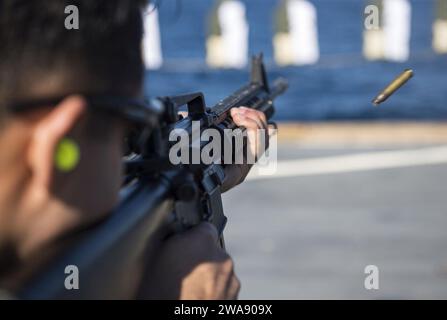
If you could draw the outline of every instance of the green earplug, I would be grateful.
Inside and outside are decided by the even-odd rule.
[[[80,152],[79,147],[73,139],[67,138],[63,138],[59,143],[56,150],[55,157],[55,162],[56,168],[63,172],[69,172],[75,169],[79,162],[80,158]]]

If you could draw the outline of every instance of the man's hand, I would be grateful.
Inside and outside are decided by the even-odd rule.
[[[234,273],[234,266],[230,257],[217,244],[219,239],[216,229],[212,224],[204,222],[190,230],[173,236],[166,241],[155,261],[151,274],[145,285],[146,289],[141,298],[158,299],[207,300],[221,300],[236,299],[240,288],[240,284]]]
[[[267,149],[269,144],[269,128],[265,114],[257,110],[245,107],[240,107],[231,109],[231,115],[234,122],[238,127],[245,127],[247,131],[247,145],[248,143],[247,151],[250,152],[253,159],[259,159]],[[247,158],[244,154],[244,164],[235,164],[227,165],[225,169],[226,174],[226,178],[222,187],[222,192],[224,192],[239,184],[244,181],[250,170],[253,164],[251,163],[247,163]],[[259,143],[263,135],[264,137],[265,144]]]

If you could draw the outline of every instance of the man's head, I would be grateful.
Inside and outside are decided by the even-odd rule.
[[[93,221],[108,211],[115,204],[121,180],[121,153],[124,125],[119,119],[94,110],[94,106],[89,106],[83,96],[88,95],[137,97],[141,95],[144,70],[141,52],[142,28],[142,10],[146,1],[132,0],[0,0],[0,232],[0,252],[5,243],[19,243],[18,254],[26,256],[44,243],[57,235],[86,221]],[[79,163],[69,172],[58,169],[55,162],[58,147],[65,138],[70,138],[75,144],[80,153]],[[66,97],[57,105],[46,105],[23,113],[14,113],[4,107],[11,104],[31,102],[55,97]],[[65,25],[65,6],[74,5],[79,9],[79,29],[66,30]]]
[[[0,5],[0,58],[1,90],[0,101],[33,98],[40,95],[67,93],[140,94],[143,75],[143,66],[141,54],[141,42],[142,32],[141,9],[145,1],[139,0],[116,0],[100,1],[78,0],[48,0],[44,2],[37,0],[1,0]],[[66,30],[65,21],[69,16],[64,9],[71,5],[77,6],[79,14],[79,29]]]

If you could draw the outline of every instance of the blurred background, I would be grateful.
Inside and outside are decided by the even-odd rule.
[[[263,0],[223,1],[201,0],[187,1],[165,0],[147,12],[145,52],[147,66],[146,93],[153,96],[171,95],[202,91],[210,107],[247,82],[250,55],[263,52],[270,77],[284,76],[290,83],[290,90],[277,100],[275,120],[279,122],[277,174],[263,177],[252,175],[248,181],[224,195],[224,205],[229,221],[226,233],[227,248],[236,263],[236,269],[242,282],[241,299],[303,299],[447,298],[447,202],[445,192],[447,173],[447,36],[447,0],[380,0],[372,1],[350,0]],[[406,68],[414,69],[415,77],[380,107],[373,107],[370,102],[390,81]],[[376,264],[380,272],[380,290],[366,290],[364,267]]]

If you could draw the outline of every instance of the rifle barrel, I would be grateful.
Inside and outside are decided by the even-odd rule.
[[[273,100],[286,91],[288,87],[288,82],[283,78],[278,78],[273,84],[271,90],[260,84],[256,83],[251,83],[241,88],[228,97],[216,104],[211,110],[218,118],[217,123],[224,121],[228,116],[228,112],[233,108],[243,106],[259,110],[265,112],[268,119],[272,117],[274,112],[273,105]]]

